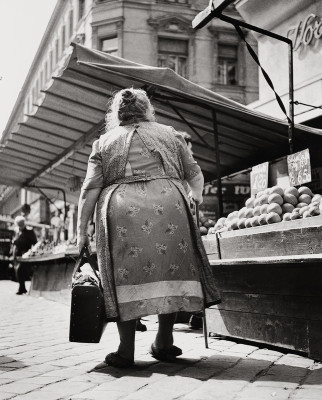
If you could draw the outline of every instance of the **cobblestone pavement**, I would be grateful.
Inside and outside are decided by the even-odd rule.
[[[183,355],[177,359],[177,363],[164,363],[154,360],[148,353],[148,348],[153,340],[157,326],[156,318],[152,317],[145,321],[148,327],[148,332],[138,332],[136,342],[136,367],[125,370],[119,370],[105,365],[102,361],[107,353],[115,350],[118,344],[115,324],[109,323],[100,344],[77,344],[68,342],[69,307],[59,303],[29,296],[15,296],[17,283],[9,281],[0,281],[1,324],[0,329],[0,399],[31,400],[81,399],[96,400],[133,400],[138,399],[169,400],[173,399],[188,400],[266,400],[322,400],[322,364],[310,359],[296,355],[239,343],[235,341],[209,338],[209,349],[205,348],[202,332],[189,330],[186,324],[175,324],[175,343],[183,348]]]

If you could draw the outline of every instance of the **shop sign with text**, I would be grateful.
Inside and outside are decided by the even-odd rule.
[[[299,21],[297,25],[291,27],[287,32],[287,37],[291,39],[293,43],[293,47],[294,51],[298,50],[301,47],[305,47],[314,43],[314,41],[319,40],[322,36],[322,19],[314,14],[310,14],[303,20]]]
[[[227,197],[236,196],[245,196],[249,194],[250,192],[250,188],[248,185],[234,184],[226,184],[222,186],[222,192],[223,196]],[[203,195],[206,196],[216,196],[218,192],[218,188],[217,188],[216,184],[207,183],[204,187]]]

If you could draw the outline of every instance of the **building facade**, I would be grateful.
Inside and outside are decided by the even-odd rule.
[[[294,100],[299,103],[294,105],[295,122],[322,129],[322,109],[317,107],[322,107],[322,2],[318,0],[271,0],[267,2],[259,2],[255,0],[237,0],[235,4],[237,9],[245,21],[251,24],[291,39],[293,44],[294,94]],[[258,51],[261,64],[269,75],[287,110],[288,110],[289,75],[288,62],[288,48],[287,44],[260,34],[255,34],[258,44]],[[274,116],[285,118],[277,104],[274,94],[267,84],[262,75],[259,75],[259,100],[251,104],[250,107]]]
[[[19,123],[24,123],[30,115],[33,115],[42,101],[43,93],[63,68],[71,53],[70,43],[75,42],[139,63],[160,67],[168,67],[189,80],[243,104],[254,102],[258,97],[258,73],[257,66],[249,56],[244,45],[232,26],[215,19],[204,29],[195,32],[191,26],[192,19],[209,4],[207,0],[58,0],[53,13],[22,89],[3,135],[9,135]],[[19,192],[20,203],[33,203],[38,198],[36,194],[24,191],[5,190],[0,201],[0,214],[6,212],[15,213],[19,207],[12,208],[7,203],[16,204],[9,200]],[[226,12],[236,18],[240,18],[232,5]],[[256,49],[256,41],[252,34],[247,34],[249,40]]]
[[[294,113],[294,122],[317,128],[322,130],[322,0],[271,0],[267,2],[259,2],[255,0],[237,0],[234,5],[246,22],[277,34],[292,40],[293,49]],[[289,78],[288,55],[288,45],[280,41],[270,38],[265,35],[255,34],[258,44],[258,51],[261,64],[270,77],[287,110],[289,106]],[[278,105],[275,96],[261,74],[259,80],[259,100],[248,105],[251,108],[285,120],[285,116]],[[312,170],[312,181],[309,186],[318,193],[322,193],[322,163],[320,155],[314,159],[316,165]]]

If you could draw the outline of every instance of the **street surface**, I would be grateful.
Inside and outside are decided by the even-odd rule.
[[[116,350],[118,342],[116,324],[109,323],[100,344],[77,344],[68,342],[69,316],[69,306],[39,298],[34,298],[28,295],[16,296],[17,283],[9,281],[0,281],[0,301],[1,307],[0,322],[0,399],[31,400],[85,399],[92,400],[169,400],[173,399],[190,400],[322,400],[322,364],[301,356],[285,352],[266,349],[265,347],[239,343],[235,341],[209,337],[209,349],[205,348],[202,332],[198,330],[191,330],[184,324],[175,324],[175,344],[183,349],[183,355],[173,364],[159,362],[148,355],[148,349],[153,340],[157,328],[156,317],[151,317],[144,321],[148,328],[148,332],[137,332],[136,347],[136,366],[130,369],[120,370],[105,365],[102,361],[107,353]]]

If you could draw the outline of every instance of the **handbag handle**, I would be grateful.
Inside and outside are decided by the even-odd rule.
[[[100,282],[100,279],[96,271],[96,264],[92,257],[92,256],[90,253],[87,245],[84,245],[80,252],[75,265],[72,276],[75,276],[76,273],[80,268],[81,263],[85,253],[87,259],[95,275],[99,282]]]

